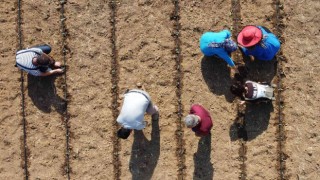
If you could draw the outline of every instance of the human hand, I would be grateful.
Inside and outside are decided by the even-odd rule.
[[[59,68],[61,68],[62,64],[63,63],[55,61],[54,66],[54,67]]]
[[[53,70],[55,74],[56,73],[60,73],[58,74],[64,73],[64,69],[61,68]]]
[[[149,106],[147,110],[147,113],[151,115],[158,114],[159,110],[159,108],[155,105],[151,105],[153,106]]]
[[[228,66],[231,70],[232,71],[234,72],[232,73],[239,73],[237,66],[229,66],[228,64]]]
[[[159,108],[155,105],[154,104],[154,109],[157,111],[155,113],[159,112]]]
[[[253,62],[255,60],[254,56],[250,55],[249,56],[251,61]]]

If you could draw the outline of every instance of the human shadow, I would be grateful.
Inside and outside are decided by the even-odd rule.
[[[229,88],[231,85],[233,81],[231,77],[230,76],[230,70],[227,66],[227,63],[223,60],[219,58],[214,56],[210,57],[204,56],[201,61],[201,69],[202,75],[207,85],[212,93],[219,95],[224,95],[226,99],[228,102],[232,102],[234,99],[234,97],[229,90]]]
[[[232,125],[231,125],[229,133],[232,142],[240,138],[244,138],[242,140],[249,141],[254,139],[265,131],[268,127],[270,118],[270,114],[274,111],[273,105],[271,101],[264,101],[266,102],[252,103],[246,103],[246,106],[243,114],[238,112],[236,119]],[[240,120],[244,117],[244,121]]]
[[[248,137],[248,141],[249,141],[255,138],[261,134],[268,128],[270,118],[270,114],[274,111],[272,102],[270,101],[266,101],[268,102],[257,103],[247,104],[246,107],[245,122],[246,120],[246,128]]]
[[[132,174],[132,180],[150,180],[152,177],[153,173],[158,161],[160,153],[160,143],[159,122],[159,115],[157,114],[152,116],[152,126],[151,139],[150,141],[144,136],[143,131],[134,130],[134,139],[132,147],[132,151],[129,166],[130,171]]]
[[[52,106],[58,113],[63,114],[66,108],[66,103],[64,99],[58,96],[56,93],[55,81],[57,76],[38,77],[30,75],[28,75],[28,94],[32,101],[35,106],[42,111],[46,113],[50,113],[52,110]]]
[[[204,137],[201,137],[198,144],[198,149],[193,158],[195,167],[193,175],[193,180],[212,180],[213,178],[214,173],[214,169],[212,164],[210,160],[211,160],[211,156],[210,158],[211,152],[211,134]]]
[[[276,56],[273,60],[269,61],[256,60],[252,61],[249,60],[249,57],[243,55],[244,61],[246,66],[248,70],[247,78],[250,80],[257,82],[264,82],[271,83],[271,82],[276,74],[277,72],[277,60]]]

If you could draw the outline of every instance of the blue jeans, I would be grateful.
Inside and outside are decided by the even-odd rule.
[[[41,45],[37,45],[32,47],[33,48],[37,48],[41,49],[44,53],[49,54],[51,51],[51,47],[49,45],[45,44]]]

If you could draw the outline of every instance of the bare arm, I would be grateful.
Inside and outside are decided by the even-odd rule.
[[[48,71],[40,74],[40,76],[49,76],[55,74],[60,74],[64,72],[63,69],[53,69],[55,70]]]
[[[156,105],[152,105],[154,104],[150,102],[150,103],[146,111],[148,114],[152,115],[158,112],[159,110],[157,106]]]

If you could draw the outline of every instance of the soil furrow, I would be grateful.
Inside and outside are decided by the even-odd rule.
[[[283,68],[283,62],[286,61],[285,57],[282,50],[280,50],[280,51],[277,55],[277,61],[278,59],[277,68],[277,115],[278,123],[277,121],[278,129],[276,135],[276,136],[278,143],[277,149],[278,151],[278,163],[277,165],[279,177],[278,179],[285,180],[283,179],[288,179],[288,177],[286,177],[286,170],[285,161],[287,157],[285,153],[285,144],[286,138],[285,131],[284,126],[285,128],[285,121],[283,111],[285,100],[282,94],[283,88],[283,82],[284,74],[282,66]],[[284,45],[285,41],[284,37],[283,39],[283,34],[285,25],[283,23],[283,6],[279,0],[275,0],[273,1],[274,5],[274,11],[273,24],[275,28],[275,33],[280,40],[282,45]]]
[[[112,43],[111,46],[112,51],[111,70],[110,72],[112,77],[111,81],[112,85],[111,89],[112,95],[112,112],[114,120],[113,127],[113,159],[114,179],[120,179],[121,173],[121,163],[119,157],[119,153],[121,148],[119,139],[116,134],[117,130],[118,130],[119,126],[116,122],[116,119],[119,114],[119,109],[118,111],[119,105],[118,101],[119,97],[119,86],[118,88],[119,78],[118,56],[116,45],[116,26],[117,6],[117,2],[115,1],[110,1],[109,8],[110,6],[111,12],[110,18],[111,30],[111,34],[110,39]]]
[[[240,166],[240,170],[239,179],[243,180],[247,178],[247,174],[246,163],[247,157],[246,155],[247,151],[247,147],[246,142],[248,139],[248,135],[246,127],[246,123],[245,110],[239,103],[238,101],[235,101],[237,108],[237,115],[234,124],[236,131],[237,137],[239,140],[239,161],[241,162]],[[231,9],[233,22],[232,31],[233,35],[233,39],[236,41],[238,33],[240,32],[243,27],[242,28],[241,21],[241,9],[240,0],[232,0],[231,5]],[[236,63],[237,61],[239,65],[240,65],[244,64],[243,63],[241,54],[238,49],[237,51],[233,53],[232,57],[233,57]]]
[[[175,0],[173,1],[172,1],[174,5],[174,10],[170,18],[170,19],[175,22],[173,23],[174,27],[173,30],[172,35],[174,38],[175,47],[172,51],[176,63],[175,66],[176,72],[175,76],[176,90],[176,94],[178,102],[177,103],[177,115],[178,117],[176,121],[177,127],[177,129],[175,133],[176,137],[177,145],[176,154],[178,162],[178,179],[184,179],[185,175],[185,149],[184,145],[185,145],[183,136],[184,134],[183,123],[182,125],[183,108],[181,99],[182,91],[183,84],[182,83],[183,80],[182,63],[181,49],[180,32],[181,26],[179,20],[180,22],[180,7],[179,0]]]
[[[27,82],[23,90],[26,92],[25,101],[25,112],[27,124],[27,128],[26,130],[28,134],[27,143],[30,154],[28,159],[30,163],[28,167],[30,179],[44,179],[55,178],[62,179],[66,177],[63,171],[63,164],[65,157],[65,144],[60,142],[65,142],[64,126],[61,120],[64,109],[63,90],[61,81],[63,80],[61,76],[41,77],[36,77],[24,74],[24,76]],[[48,44],[52,47],[52,51],[50,54],[56,61],[61,61],[62,57],[59,53],[61,51],[60,47],[61,41],[59,29],[60,25],[60,15],[57,9],[58,3],[54,3],[51,1],[46,1],[39,3],[32,1],[24,1],[21,8],[23,13],[23,22],[22,26],[23,32],[23,48],[29,48],[36,45],[43,44]]]
[[[22,165],[24,170],[25,178],[27,180],[29,179],[28,164],[28,153],[27,138],[27,134],[26,129],[27,127],[25,115],[25,103],[24,84],[24,78],[23,73],[24,72],[20,71],[20,78],[21,84],[20,82],[21,94],[21,109],[22,121],[23,131],[23,135],[20,139],[22,140],[21,147],[23,153],[22,157],[23,160]],[[22,24],[22,17],[21,8],[22,4],[21,0],[18,0],[17,3],[17,11],[18,15],[17,18],[18,44],[18,48],[16,49],[21,50],[23,47],[23,43],[22,45],[23,40],[21,24]]]
[[[66,140],[65,161],[64,170],[68,180],[70,179],[70,170],[71,172],[70,163],[70,150],[69,139],[70,135],[69,126],[69,116],[67,107],[68,105],[67,98],[68,100],[67,83],[67,73],[65,68],[65,72],[63,76],[62,89],[63,87],[63,98],[65,102],[64,101],[65,104],[61,106],[65,106],[64,107],[62,115],[62,119],[64,123]],[[65,10],[64,5],[66,4],[66,0],[61,0],[60,3],[60,29],[62,41],[61,42],[61,55],[63,59],[63,64],[66,68],[66,55],[69,51],[67,47],[66,41],[67,33],[67,28],[65,22],[66,18],[64,14],[65,14]]]

